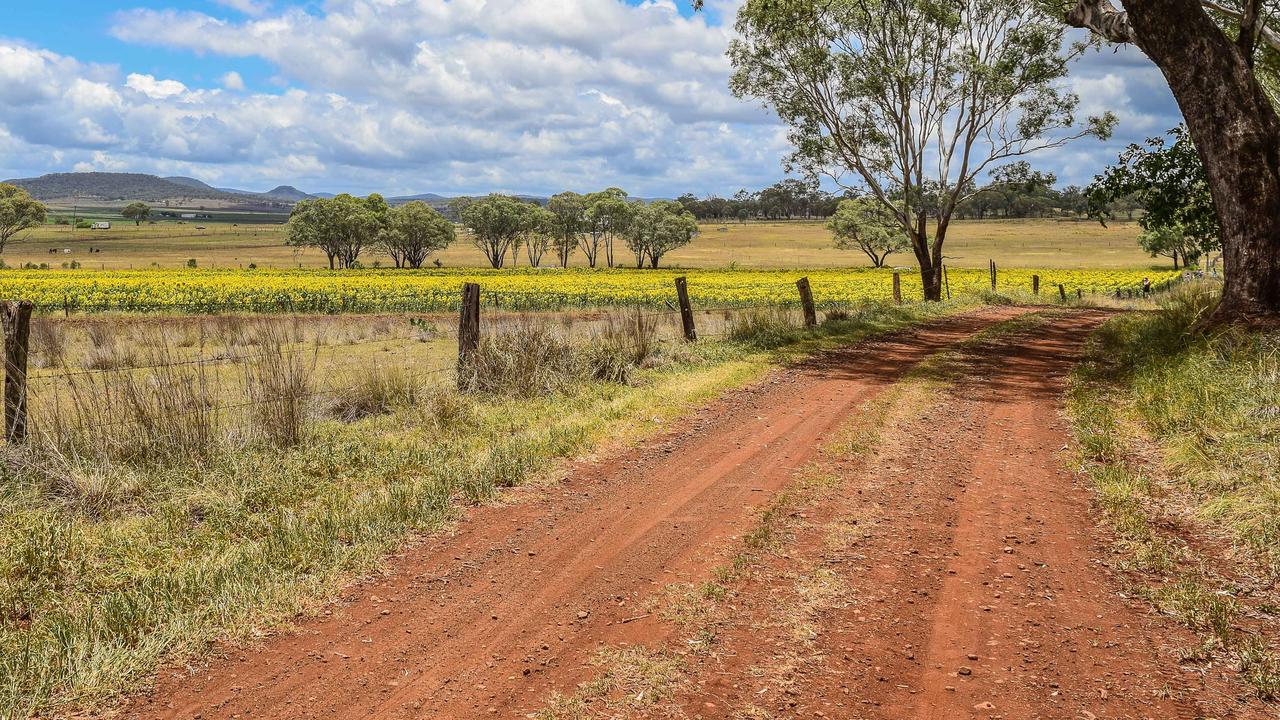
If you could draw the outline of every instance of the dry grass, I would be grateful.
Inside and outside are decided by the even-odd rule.
[[[184,266],[188,258],[196,258],[200,268],[243,268],[252,263],[264,268],[328,267],[324,255],[315,250],[285,246],[283,225],[245,225],[237,228],[225,223],[207,223],[208,231],[196,231],[193,226],[163,223],[152,226],[120,225],[106,232],[77,231],[51,226],[30,233],[27,239],[6,249],[6,261],[12,266],[80,260],[87,269],[118,269]],[[1127,268],[1164,265],[1141,252],[1136,243],[1138,229],[1135,223],[1114,223],[1105,228],[1095,222],[1048,220],[966,221],[952,223],[945,249],[952,267],[984,267],[992,257],[1003,267],[1087,268]],[[668,255],[663,264],[701,268],[728,266],[780,268],[811,267],[860,267],[867,262],[861,253],[835,250],[823,223],[815,221],[704,224],[695,242]],[[447,267],[482,267],[487,263],[464,236],[438,257]],[[890,264],[915,265],[909,253],[889,257]],[[387,268],[390,260],[371,254],[361,258],[366,267],[380,261]],[[72,248],[71,255],[49,255],[49,248]],[[585,265],[580,254],[575,254],[570,265]],[[102,252],[87,253],[90,245]]]

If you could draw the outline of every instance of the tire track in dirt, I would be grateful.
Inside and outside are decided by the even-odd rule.
[[[173,667],[160,673],[154,690],[128,704],[123,715],[135,718],[422,718],[524,717],[554,690],[568,691],[591,673],[587,662],[601,644],[663,641],[673,629],[638,609],[644,600],[669,583],[701,579],[732,540],[751,526],[755,509],[768,502],[813,455],[822,437],[917,362],[987,326],[1027,311],[1002,307],[941,320],[916,330],[823,355],[794,368],[777,371],[752,388],[730,394],[680,423],[667,435],[615,458],[572,465],[565,483],[511,493],[524,499],[513,505],[476,508],[449,537],[431,539],[393,561],[390,576],[351,588],[347,602],[324,617],[302,621],[299,631],[272,638],[259,647],[227,650],[225,657],[191,673]]]
[[[1106,317],[1101,312],[1075,312],[1030,331],[977,344],[962,354],[962,377],[917,416],[899,417],[874,454],[838,469],[844,481],[837,495],[814,506],[783,554],[771,557],[742,589],[714,654],[696,661],[691,694],[680,704],[688,715],[706,718],[829,718],[947,720],[973,718],[1111,720],[1269,717],[1264,706],[1234,700],[1243,694],[1180,667],[1177,651],[1199,643],[1185,628],[1118,594],[1122,584],[1106,570],[1088,490],[1067,469],[1069,436],[1060,413],[1065,380],[1088,333]],[[833,568],[840,593],[814,624],[822,630],[812,643],[796,643],[776,598],[793,596],[796,576]]]

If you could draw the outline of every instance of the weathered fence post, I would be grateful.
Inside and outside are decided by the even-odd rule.
[[[1058,287],[1061,299],[1064,303],[1066,301],[1067,297],[1066,298],[1065,288],[1063,284],[1059,284]]]
[[[1039,295],[1040,283],[1040,277],[1038,274],[1032,275],[1033,295]]]
[[[949,283],[949,276],[946,265],[943,263],[942,268],[943,277],[948,300],[952,299],[951,289]]]
[[[796,283],[799,293],[804,315],[806,327],[813,327],[817,325],[816,309],[814,303],[812,291],[808,277],[798,279]]]
[[[994,292],[997,288],[997,269],[994,260],[989,260],[990,279],[991,289]]]
[[[27,432],[27,378],[30,324],[33,305],[30,301],[5,301],[0,308],[0,322],[3,326],[5,366],[4,393],[5,436],[10,445],[25,443]]]
[[[1077,298],[1082,300],[1083,296],[1082,289],[1078,288],[1077,291]]]
[[[682,276],[675,279],[675,281],[685,341],[692,342],[697,340],[693,311],[689,297],[686,278]]]
[[[901,280],[900,273],[894,271],[893,276],[893,296],[895,303],[900,305],[902,303],[901,286]]]
[[[466,283],[463,287],[458,334],[458,381],[460,385],[464,382],[463,368],[478,348],[480,339],[480,330],[479,326],[481,297],[481,290],[479,285],[475,283]]]

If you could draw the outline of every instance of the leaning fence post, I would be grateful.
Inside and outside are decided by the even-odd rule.
[[[0,309],[0,320],[3,325],[5,365],[4,396],[5,438],[11,444],[25,443],[27,432],[27,378],[30,324],[33,305],[30,301],[5,301]]]
[[[894,271],[893,276],[893,298],[896,304],[902,304],[901,285],[901,280],[900,273]]]
[[[1067,298],[1065,291],[1065,288],[1063,284],[1059,284],[1058,287],[1060,295],[1061,301],[1065,302]]]
[[[806,277],[798,280],[796,283],[799,293],[804,314],[805,322],[805,327],[813,327],[817,325],[816,309],[814,303],[811,287],[808,278]]]
[[[1032,275],[1033,295],[1039,295],[1040,283],[1040,277],[1038,274]]]
[[[675,281],[685,340],[691,342],[696,341],[697,337],[694,320],[694,316],[689,297],[686,278],[682,276],[675,279]]]
[[[479,321],[480,317],[481,289],[477,283],[466,283],[463,288],[458,335],[458,365],[460,372],[478,348],[480,339]],[[463,384],[463,374],[459,372],[459,384]]]
[[[997,269],[994,260],[990,260],[990,278],[991,290],[994,292],[997,288]]]

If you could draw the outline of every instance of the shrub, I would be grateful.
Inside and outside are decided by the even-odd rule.
[[[762,349],[773,349],[795,341],[803,334],[803,330],[793,323],[787,310],[773,308],[746,311],[734,314],[729,320],[728,338],[734,342]]]
[[[379,365],[375,363],[367,372],[363,372],[351,382],[345,384],[344,389],[336,394],[329,409],[330,415],[345,422],[351,422],[367,417],[389,413],[393,410],[413,406],[420,398],[422,390],[420,383],[403,367]]]
[[[284,448],[297,446],[305,436],[308,420],[308,406],[312,393],[311,381],[317,358],[314,348],[309,354],[287,348],[290,337],[278,323],[262,323],[257,329],[255,336],[257,350],[243,361],[242,366],[248,406],[259,435],[273,446]]]
[[[569,341],[554,330],[546,320],[522,317],[510,325],[482,337],[478,348],[458,369],[459,387],[467,391],[527,397],[563,392],[583,377],[581,358]]]

